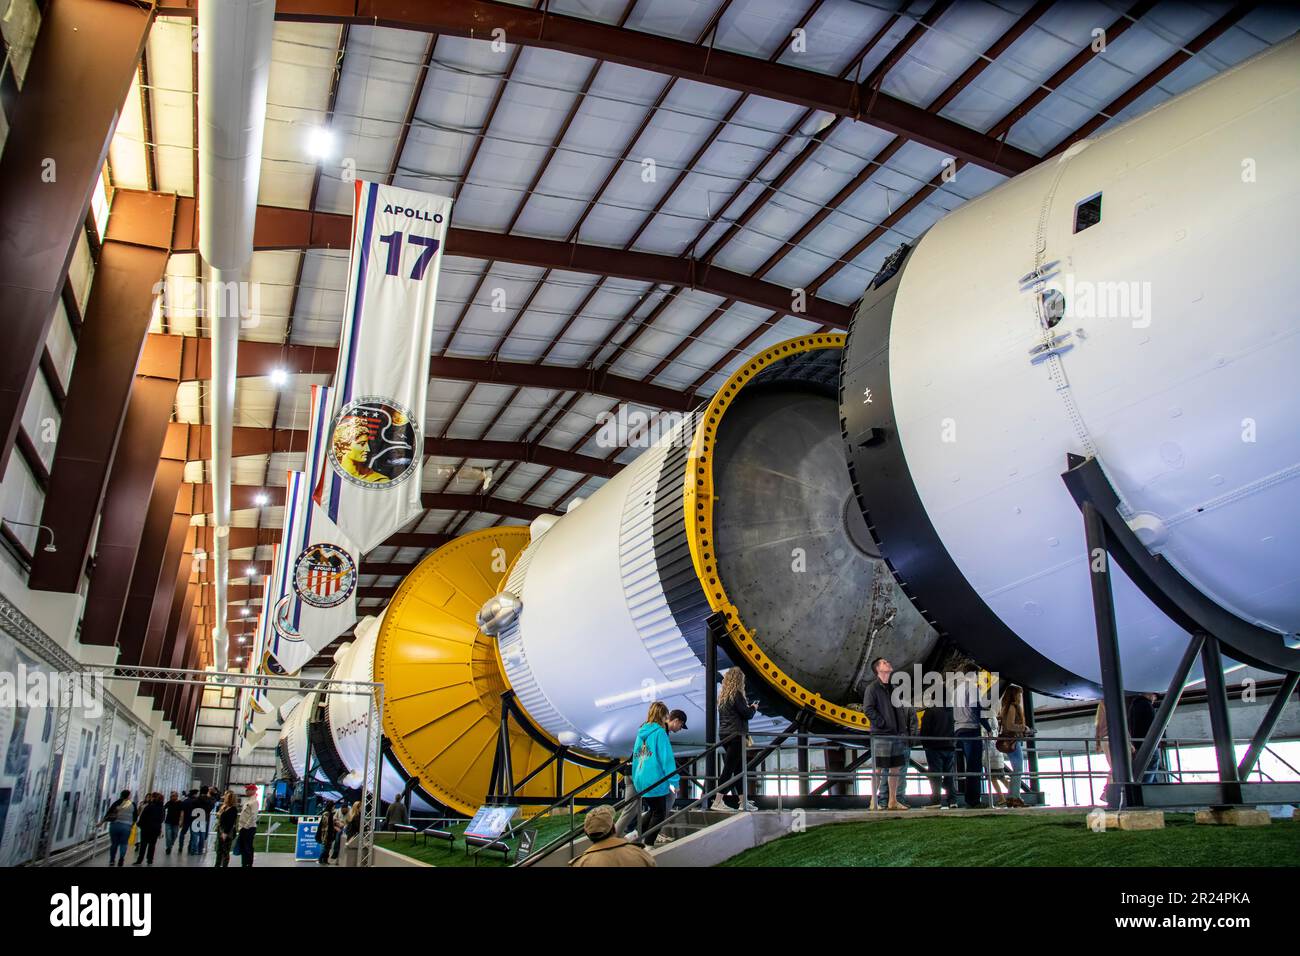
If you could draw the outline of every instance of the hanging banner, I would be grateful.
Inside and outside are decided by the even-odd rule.
[[[350,267],[338,361],[330,407],[330,438],[324,453],[328,462],[320,500],[328,515],[365,553],[422,512],[420,501],[426,395],[438,277],[452,205],[450,199],[374,183],[356,181]]]
[[[354,546],[312,498],[311,478],[304,472],[289,472],[286,492],[282,542],[277,547],[263,610],[265,643],[260,654],[259,672],[274,676],[294,675],[323,648],[355,623],[359,557]],[[276,709],[296,693],[291,690],[271,690],[259,701],[261,713],[255,716],[254,726],[261,730],[274,722]]]

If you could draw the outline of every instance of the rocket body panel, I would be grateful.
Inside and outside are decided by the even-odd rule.
[[[1300,396],[1293,373],[1300,364],[1296,219],[1300,198],[1293,171],[1300,167],[1300,44],[1293,41],[1091,142],[1083,143],[954,211],[922,237],[903,269],[888,331],[888,376],[897,433],[917,495],[947,554],[988,608],[1029,647],[1086,680],[1099,680],[1080,512],[1060,479],[1068,452],[1097,457],[1121,497],[1124,513],[1148,545],[1221,606],[1264,627],[1293,634],[1300,626]],[[1126,684],[1133,689],[1163,689],[1188,639],[1115,567],[1115,600]],[[960,624],[928,606],[961,642]]]

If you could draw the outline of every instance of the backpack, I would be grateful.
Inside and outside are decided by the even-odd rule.
[[[316,843],[325,843],[325,832],[327,825],[325,821],[325,817],[323,814],[318,820],[318,825],[315,834]]]

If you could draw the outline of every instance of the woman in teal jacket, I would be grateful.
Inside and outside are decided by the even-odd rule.
[[[638,731],[632,754],[632,784],[641,795],[645,810],[639,823],[638,830],[647,846],[653,846],[658,838],[657,832],[645,838],[647,830],[663,822],[667,817],[670,804],[679,788],[679,779],[667,728],[669,710],[663,701],[656,701],[650,706],[646,721]]]

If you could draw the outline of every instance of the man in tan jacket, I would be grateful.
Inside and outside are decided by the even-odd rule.
[[[582,856],[570,862],[569,866],[582,867],[656,867],[655,859],[643,847],[632,844],[614,833],[615,821],[613,809],[608,805],[600,805],[587,812],[584,822],[584,831],[591,844]]]

